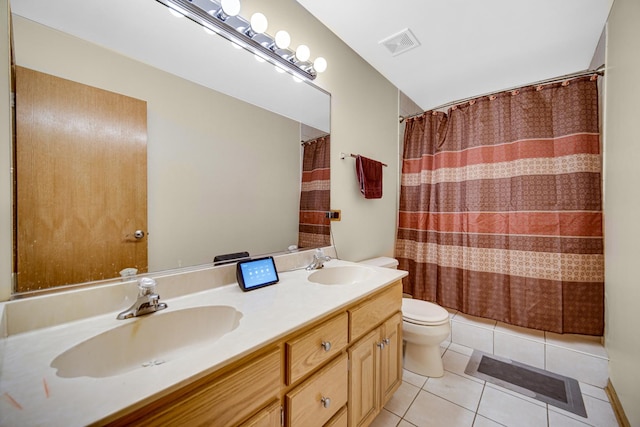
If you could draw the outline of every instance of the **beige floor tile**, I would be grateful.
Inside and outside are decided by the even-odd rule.
[[[430,378],[422,389],[443,398],[451,402],[461,406],[474,412],[477,410],[484,386],[482,384],[456,374],[445,371],[444,377],[438,378]]]
[[[548,417],[549,421],[549,427],[586,427],[590,426],[590,425],[558,413],[557,412],[549,411]]]
[[[473,427],[503,427],[503,425],[484,417],[480,415],[476,415],[476,417],[474,421]]]
[[[608,375],[608,360],[576,351],[547,344],[545,365],[547,370],[574,378],[579,381],[595,386],[600,387],[606,386]]]
[[[403,372],[403,381],[407,382],[417,387],[422,388],[426,382],[428,378],[428,377],[423,376],[404,369]]]
[[[402,420],[398,425],[397,427],[419,427],[405,420]]]
[[[583,395],[587,395],[598,399],[609,403],[609,398],[604,389],[599,387],[592,386],[592,385],[580,382],[579,384],[581,391]]]
[[[399,423],[402,418],[384,409],[381,412],[370,425],[372,427],[396,427]]]
[[[557,413],[573,419],[593,426],[602,427],[618,427],[618,423],[612,408],[609,403],[593,397],[583,394],[583,399],[588,417],[586,418],[580,416],[549,405],[549,411]]]
[[[470,357],[469,355],[465,355],[451,350],[450,348],[443,356],[443,364],[445,370],[462,376],[473,381],[484,384],[484,381],[478,378],[471,376],[465,374],[464,371],[469,361]]]
[[[547,409],[543,407],[501,391],[491,387],[485,387],[478,410],[478,414],[499,423],[509,427],[547,427]]]
[[[414,400],[421,389],[407,382],[404,381],[389,401],[383,408],[398,416],[403,417]]]
[[[417,426],[422,427],[471,427],[474,419],[474,413],[457,405],[425,391],[421,391],[405,415],[404,419]]]

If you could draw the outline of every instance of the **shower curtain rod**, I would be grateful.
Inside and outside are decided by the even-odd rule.
[[[505,92],[518,89],[525,87],[560,82],[569,79],[595,74],[604,75],[605,70],[605,66],[604,64],[594,70],[586,70],[561,76],[543,80],[510,88],[483,94],[458,100],[456,101],[446,103],[430,109],[426,111],[433,111],[460,104],[476,99],[496,94],[501,92]],[[407,119],[420,116],[426,112],[425,111],[407,116],[399,116],[400,123]]]

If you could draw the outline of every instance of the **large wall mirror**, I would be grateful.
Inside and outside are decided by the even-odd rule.
[[[165,6],[153,0],[113,0],[108,2],[12,0],[14,61],[18,66],[142,101],[146,104],[146,163],[137,167],[146,169],[147,191],[147,224],[143,231],[148,253],[148,272],[212,263],[214,255],[246,251],[253,256],[284,251],[297,243],[301,178],[301,141],[328,134],[330,130],[330,95],[312,84],[294,81],[289,75],[276,72],[271,65],[257,62],[247,51],[237,49],[221,37],[205,33],[200,26],[186,19],[173,17]],[[96,243],[94,251],[78,253],[70,262],[79,268],[91,265],[100,247]],[[93,223],[77,228],[77,233],[88,241],[97,240]],[[127,231],[122,231],[121,239],[136,244],[137,225],[132,223]],[[43,274],[40,282],[16,288],[22,292],[49,287]],[[91,280],[117,276],[124,265],[117,265],[102,277],[98,271]],[[108,216],[105,205],[96,215],[96,223]],[[107,179],[105,185],[120,185],[124,194],[127,186]],[[50,192],[65,192],[55,182]],[[119,210],[132,209],[132,204],[117,205]]]

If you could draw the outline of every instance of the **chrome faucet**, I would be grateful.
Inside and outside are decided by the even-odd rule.
[[[314,256],[312,261],[306,268],[306,270],[313,270],[320,269],[324,267],[324,262],[330,261],[332,257],[328,256],[325,256],[323,250],[319,248],[315,250]]]
[[[154,279],[150,278],[142,278],[139,282],[138,286],[139,290],[138,296],[136,302],[128,309],[118,314],[117,319],[121,320],[140,316],[158,311],[167,308],[167,304],[159,301],[160,297],[155,291],[156,289],[156,283]]]

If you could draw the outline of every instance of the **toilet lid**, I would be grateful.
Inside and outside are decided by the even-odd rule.
[[[449,320],[449,314],[447,310],[434,303],[416,299],[407,298],[403,298],[402,307],[403,317],[406,321],[417,324],[428,325],[438,325],[444,323]]]

